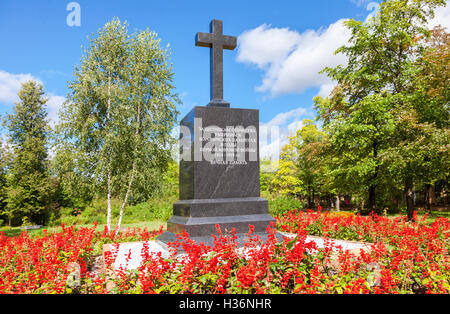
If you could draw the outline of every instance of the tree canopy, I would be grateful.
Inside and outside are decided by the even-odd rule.
[[[127,24],[115,19],[99,30],[97,36],[90,40],[90,46],[81,60],[81,64],[75,68],[75,79],[68,85],[71,91],[63,108],[59,128],[60,140],[59,159],[63,169],[65,163],[76,163],[64,168],[69,169],[66,174],[69,181],[74,177],[73,171],[85,178],[84,182],[91,186],[97,193],[105,193],[108,201],[108,229],[111,230],[111,198],[120,196],[123,200],[120,214],[119,227],[125,205],[135,191],[135,199],[142,193],[141,197],[145,198],[158,187],[158,183],[170,160],[171,131],[177,116],[175,104],[178,100],[173,90],[173,70],[168,62],[169,54],[168,48],[160,48],[160,41],[155,33],[147,30],[128,35]]]

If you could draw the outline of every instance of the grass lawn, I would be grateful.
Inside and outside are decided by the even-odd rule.
[[[166,230],[166,222],[172,215],[172,205],[177,199],[176,195],[171,197],[163,197],[130,207],[125,211],[124,220],[121,226],[123,232],[129,228],[145,228],[149,231],[158,230],[162,224]],[[94,221],[106,222],[106,212],[104,212],[105,204],[98,202],[98,204],[94,204],[92,208],[84,211],[78,218],[71,215],[72,209],[65,209],[66,213],[63,212],[61,220],[66,226],[74,225],[78,227],[92,227]],[[279,216],[292,209],[297,209],[302,207],[301,202],[297,201],[299,200],[280,197],[273,199],[269,198],[269,211],[272,216]],[[7,236],[19,236],[24,230],[19,227],[0,226],[0,233],[4,233]],[[43,234],[43,230],[47,230],[50,232],[57,232],[61,230],[60,224],[53,226],[45,226],[40,229],[26,231],[31,235],[39,236]],[[432,215],[429,215],[426,221],[431,223],[438,217],[450,218],[450,212],[440,211],[432,211]],[[113,217],[112,228],[116,227],[115,223],[118,218],[119,204],[113,204]],[[103,231],[106,224],[98,224],[96,231]],[[419,218],[424,215],[425,211],[418,211]],[[393,218],[401,214],[388,215]]]
[[[120,229],[124,231],[130,228],[139,228],[143,229],[145,228],[149,231],[158,230],[162,224],[164,229],[166,229],[166,222],[159,220],[152,220],[154,221],[138,222],[139,223],[122,224]],[[0,228],[0,233],[4,233],[7,236],[16,236],[20,235],[23,230],[19,227],[11,227],[5,226]],[[61,226],[49,227],[44,226],[40,229],[34,230],[28,230],[27,232],[31,235],[39,236],[43,234],[43,230],[47,230],[50,232],[58,232],[62,230]],[[96,230],[99,231],[103,231],[106,225],[104,224],[98,224]],[[78,227],[91,227],[95,224],[75,225]],[[112,224],[113,229],[116,225]]]

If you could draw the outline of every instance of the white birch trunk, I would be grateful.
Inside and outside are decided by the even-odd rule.
[[[111,232],[111,172],[108,164],[107,185],[107,227],[108,233]]]
[[[133,165],[132,172],[130,178],[126,194],[123,202],[121,206],[119,218],[117,226],[115,233],[115,235],[117,235],[120,229],[120,228],[122,221],[124,209],[125,205],[126,207],[127,202],[131,189],[132,184],[134,180],[135,166],[135,162],[134,160]]]
[[[108,143],[106,143],[107,155],[108,160],[107,167],[107,229],[109,234],[111,231],[111,210],[112,212],[111,205],[111,171],[111,157],[109,151]],[[111,75],[112,74],[108,73],[108,90],[107,111],[107,118],[106,125],[110,124],[109,123],[110,118],[111,98],[110,90],[111,88]]]
[[[122,221],[124,209],[127,203],[128,199],[134,179],[136,164],[136,151],[138,139],[140,128],[140,106],[138,103],[137,118],[136,124],[135,139],[135,149],[133,158],[134,158],[132,169],[127,189],[123,203],[122,203],[120,211],[118,224],[115,232],[115,236],[119,232]]]

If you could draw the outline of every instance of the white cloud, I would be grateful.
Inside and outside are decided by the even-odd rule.
[[[301,93],[310,88],[318,88],[320,96],[328,96],[336,84],[324,74],[318,73],[326,67],[335,67],[340,64],[346,65],[348,59],[342,54],[335,55],[334,51],[341,46],[346,45],[350,36],[350,32],[343,24],[344,18],[326,27],[315,30],[308,30],[301,33],[287,28],[278,28],[265,24],[254,29],[243,32],[238,38],[238,50],[237,61],[242,63],[253,64],[265,72],[262,83],[255,89],[260,92],[268,93],[272,96],[293,93]],[[450,30],[450,4],[445,7],[440,7],[436,10],[434,19],[429,22],[430,28],[440,24]],[[367,6],[368,18],[374,14],[378,8],[378,2],[367,0],[350,0],[357,6]]]
[[[364,6],[370,2],[372,1],[370,0],[350,0],[350,2],[351,2],[357,6],[359,7]]]
[[[32,80],[42,83],[38,78],[34,77],[30,74],[14,74],[10,73],[0,70],[0,102],[7,104],[13,104],[19,101],[17,94],[20,88],[22,83]]]
[[[59,111],[62,106],[62,105],[66,100],[66,98],[62,96],[55,95],[49,94],[48,96],[47,94],[48,100],[46,104],[48,113],[48,118],[50,119],[50,123],[52,126],[56,124],[59,120]]]
[[[277,63],[287,57],[287,56],[301,40],[300,36],[296,31],[292,31],[287,28],[271,28],[266,23],[256,28],[242,33],[238,38],[239,52],[237,58],[239,62],[255,63],[259,68],[264,68],[271,64]]]
[[[439,7],[435,12],[435,16],[429,23],[429,28],[433,28],[438,25],[442,25],[442,26],[447,28],[447,31],[450,31],[450,6],[448,1],[447,0],[447,5],[444,7]]]
[[[308,30],[302,33],[284,28],[272,28],[265,24],[241,34],[238,39],[239,47],[237,61],[245,63],[255,64],[259,68],[266,71],[261,85],[256,88],[261,92],[268,92],[273,96],[291,93],[300,93],[309,88],[319,88],[322,93],[331,90],[334,84],[325,74],[318,74],[327,66],[332,67],[346,63],[346,58],[341,55],[335,55],[333,51],[345,44],[350,36],[350,32],[343,24],[343,19],[332,24],[328,27],[317,30]]]
[[[266,123],[262,123],[260,124],[268,127],[289,125],[288,124],[289,121],[296,121],[300,120],[300,118],[308,113],[306,109],[300,107],[298,108],[290,111],[277,114],[270,122]]]
[[[7,105],[8,107],[12,107],[15,103],[19,101],[18,92],[20,89],[22,84],[28,81],[33,80],[39,83],[44,85],[41,79],[30,74],[15,74],[0,70],[0,103]],[[52,94],[53,93],[47,93],[46,96],[48,98],[48,102],[46,104],[48,112],[48,116],[52,125],[58,121],[58,115],[59,109],[64,101],[66,100],[65,97]]]
[[[268,158],[274,160],[279,158],[282,147],[288,143],[288,136],[294,135],[298,129],[302,128],[304,119],[312,117],[312,113],[302,107],[295,109],[288,112],[284,112],[277,115],[267,123],[260,123],[260,158]]]

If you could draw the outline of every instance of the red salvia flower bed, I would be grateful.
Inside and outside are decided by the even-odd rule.
[[[89,270],[94,257],[94,248],[105,243],[137,241],[145,241],[155,238],[162,230],[154,232],[132,229],[113,237],[106,232],[96,232],[95,227],[85,228],[63,227],[62,231],[32,238],[24,232],[19,237],[7,237],[0,234],[0,293],[273,293],[390,293],[450,293],[449,239],[450,221],[441,217],[428,224],[423,218],[413,223],[405,221],[404,217],[390,218],[373,215],[365,217],[357,215],[332,213],[292,211],[277,218],[277,230],[296,234],[296,239],[286,238],[281,242],[275,241],[275,228],[269,228],[269,239],[264,243],[249,230],[250,240],[243,249],[238,247],[234,233],[223,235],[219,232],[212,247],[197,244],[189,240],[188,234],[181,235],[172,248],[182,249],[185,254],[181,257],[163,258],[161,254],[151,253],[145,243],[142,252],[143,261],[136,271],[114,270],[110,267],[102,274],[94,273]],[[308,241],[307,234],[330,238],[369,242],[371,250],[346,251],[335,248],[332,241],[326,241],[327,245],[321,249],[312,241]],[[79,266],[78,286],[70,283],[74,264]],[[108,253],[105,257],[105,264],[109,267],[114,261],[114,254]]]

